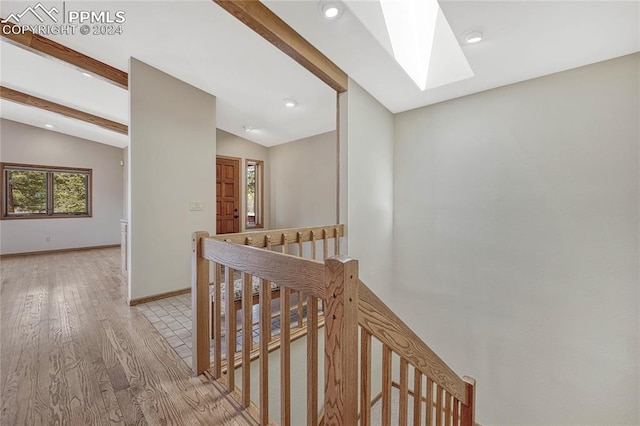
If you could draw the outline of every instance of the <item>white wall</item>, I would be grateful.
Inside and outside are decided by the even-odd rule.
[[[639,55],[633,55],[525,82],[396,115],[395,127],[395,256],[394,305],[398,313],[458,372],[478,379],[478,421],[484,424],[639,424],[639,165]]]
[[[92,218],[70,218],[7,220],[0,221],[0,254],[18,253],[119,244],[120,240],[120,221],[122,213],[123,191],[123,177],[120,162],[124,156],[122,149],[3,119],[0,122],[0,161],[9,162],[53,166],[66,166],[92,169]],[[48,243],[45,239],[46,235],[51,239]]]
[[[130,117],[129,175],[129,215],[130,221],[129,244],[129,298],[133,299],[180,289],[190,286],[191,276],[191,233],[200,230],[215,233],[215,206],[216,100],[213,96],[132,58],[129,71]],[[204,211],[190,211],[190,201],[204,201]]]
[[[263,221],[264,229],[269,229],[270,225],[270,202],[271,198],[270,193],[271,188],[270,181],[270,173],[271,165],[269,159],[269,149],[263,146],[219,129],[217,129],[216,151],[218,156],[224,156],[238,158],[242,160],[241,166],[242,170],[246,170],[246,160],[260,160],[264,162],[263,178],[264,180],[264,190]],[[241,173],[241,218],[246,218],[246,172]],[[240,232],[246,231],[246,220],[240,220]]]
[[[271,168],[271,191],[270,198],[272,223],[274,229],[335,224],[336,220],[336,132],[328,132],[322,134],[269,148],[269,161]]]
[[[359,260],[360,277],[377,295],[387,302],[392,275],[393,215],[393,157],[394,117],[389,111],[353,81],[350,80],[347,95],[347,140],[341,140],[341,149],[347,151],[348,164],[346,181],[347,187],[347,223],[348,255]]]
[[[306,425],[307,393],[307,340],[304,336],[290,343],[290,365],[291,385],[290,392],[291,420],[290,425]],[[281,353],[279,348],[268,354],[268,370],[269,418],[274,420],[277,424],[281,424],[280,395],[281,364],[280,363]],[[319,415],[322,411],[324,398],[324,328],[320,328],[317,345],[318,349],[318,403]],[[250,362],[250,391],[251,399],[258,407],[260,402],[260,358]],[[235,386],[242,390],[242,367],[235,370]]]

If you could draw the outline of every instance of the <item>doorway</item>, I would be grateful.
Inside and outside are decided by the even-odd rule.
[[[236,233],[241,231],[239,225],[240,217],[240,160],[226,157],[216,157],[216,234]]]

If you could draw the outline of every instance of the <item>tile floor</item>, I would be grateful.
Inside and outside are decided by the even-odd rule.
[[[191,293],[171,297],[138,305],[137,308],[167,341],[170,345],[189,367],[191,365],[192,349]]]
[[[192,358],[192,326],[191,293],[179,295],[138,305],[137,308],[166,340],[187,365],[191,368]],[[254,309],[253,341],[255,345],[259,343],[259,325],[254,323],[258,320],[258,310],[257,305]],[[272,335],[280,334],[280,316],[275,316],[271,321]],[[242,331],[239,330],[236,337],[237,351],[241,351]],[[297,311],[291,311],[291,326],[297,324]],[[277,300],[272,305],[274,312],[279,312],[279,304]],[[213,358],[213,339],[210,343],[212,360]],[[222,345],[222,353],[226,352],[224,339]],[[241,327],[241,319],[239,314],[238,326]],[[295,301],[295,295],[292,299],[292,305]]]

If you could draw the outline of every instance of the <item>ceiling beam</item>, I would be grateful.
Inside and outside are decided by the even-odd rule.
[[[42,36],[33,33],[27,30],[18,32],[20,34],[12,34],[11,28],[17,26],[10,22],[2,23],[2,36],[8,41],[17,46],[31,51],[55,60],[61,61],[100,77],[122,88],[127,89],[128,85],[128,73],[118,69]]]
[[[347,91],[348,81],[348,75],[260,1],[252,0],[212,0],[293,59],[319,78],[339,93]]]
[[[96,125],[108,130],[127,135],[129,126],[100,117],[62,105],[2,86],[0,86],[0,98],[24,105],[39,108],[92,124]]]

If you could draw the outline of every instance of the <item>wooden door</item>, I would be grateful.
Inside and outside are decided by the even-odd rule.
[[[240,232],[239,223],[240,216],[239,211],[240,207],[239,203],[240,197],[240,160],[217,157],[216,160],[216,230],[217,234],[233,233]]]

